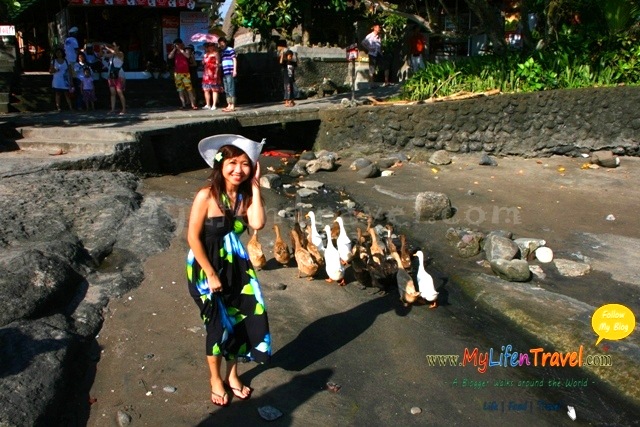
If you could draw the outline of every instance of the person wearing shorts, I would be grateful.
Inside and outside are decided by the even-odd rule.
[[[124,53],[120,50],[120,46],[116,41],[111,45],[104,45],[105,52],[104,56],[108,61],[108,70],[107,68],[108,78],[107,82],[110,92],[110,104],[111,108],[109,112],[111,114],[115,114],[116,100],[116,95],[120,100],[122,108],[119,114],[122,115],[126,114],[126,102],[124,93],[125,89],[125,74],[123,69],[124,61]]]
[[[180,38],[174,39],[174,48],[168,55],[168,59],[174,59],[174,80],[181,103],[181,108],[184,109],[187,107],[187,102],[189,101],[192,109],[197,110],[198,108],[195,102],[195,95],[191,80],[189,66],[189,60],[191,53],[185,47],[183,42]]]

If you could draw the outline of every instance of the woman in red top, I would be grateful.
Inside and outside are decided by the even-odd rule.
[[[218,93],[220,93],[224,90],[222,84],[221,79],[219,55],[219,51],[214,43],[205,43],[206,51],[203,60],[203,67],[202,88],[204,93],[205,103],[204,109],[215,110],[218,98]]]

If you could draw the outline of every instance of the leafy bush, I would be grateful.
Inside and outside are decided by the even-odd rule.
[[[543,50],[537,50],[528,55],[518,51],[511,51],[503,56],[493,55],[461,58],[451,61],[427,64],[426,68],[418,72],[407,81],[403,89],[403,98],[413,100],[423,100],[433,97],[447,96],[460,91],[480,92],[492,89],[499,89],[504,92],[529,92],[545,90],[617,85],[622,84],[633,85],[640,84],[640,43],[637,35],[631,32],[599,35],[591,38],[587,32],[576,32],[571,26],[565,26],[557,35],[557,42]]]

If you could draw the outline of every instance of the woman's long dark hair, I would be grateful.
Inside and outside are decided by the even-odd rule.
[[[222,154],[220,161],[214,160],[213,168],[209,179],[211,183],[209,187],[212,196],[216,201],[222,212],[227,216],[227,206],[223,203],[222,196],[226,193],[225,183],[222,171],[222,165],[225,159],[229,159],[243,155],[244,151],[232,145],[225,145],[220,148],[218,152]],[[242,199],[241,206],[236,207],[236,211],[244,216],[246,215],[245,208],[251,204],[252,198],[252,182],[255,172],[255,165],[250,161],[250,168],[249,177],[239,185],[237,193]],[[236,201],[230,200],[231,204]]]

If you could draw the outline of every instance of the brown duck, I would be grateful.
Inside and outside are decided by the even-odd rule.
[[[311,255],[315,261],[319,266],[323,266],[325,264],[324,259],[324,255],[319,249],[312,241],[310,237],[311,235],[311,226],[309,223],[307,226],[307,234],[308,238],[306,238],[306,246],[304,246]]]
[[[307,277],[311,281],[318,271],[319,267],[317,263],[308,251],[301,244],[299,235],[295,230],[291,230],[290,234],[294,243],[294,257],[296,261],[298,270],[298,277]]]
[[[413,280],[409,273],[403,268],[400,256],[397,252],[392,252],[391,255],[394,258],[398,265],[396,276],[397,285],[401,300],[405,307],[415,302],[420,297],[420,292],[416,288]]]
[[[392,240],[393,232],[393,225],[389,224],[388,224],[384,227],[387,231],[387,236],[386,243],[388,251],[390,255],[394,252],[397,252],[397,249],[395,244],[394,244]]]
[[[400,254],[401,264],[404,269],[407,270],[411,269],[412,259],[411,254],[410,254],[406,240],[406,236],[403,234],[399,235],[401,243]]]
[[[372,255],[378,255],[381,257],[374,257],[373,261],[379,263],[379,260],[385,258],[385,251],[383,247],[379,243],[377,234],[374,228],[369,228],[368,231],[370,235],[371,239],[371,243],[369,249]]]
[[[273,248],[273,252],[275,260],[283,266],[287,267],[291,257],[288,246],[281,237],[280,230],[276,223],[273,227],[276,236]]]
[[[257,235],[257,230],[254,230],[253,234],[247,244],[247,251],[249,255],[251,262],[253,266],[256,270],[261,270],[265,266],[267,261],[262,249],[261,243],[259,241]]]

